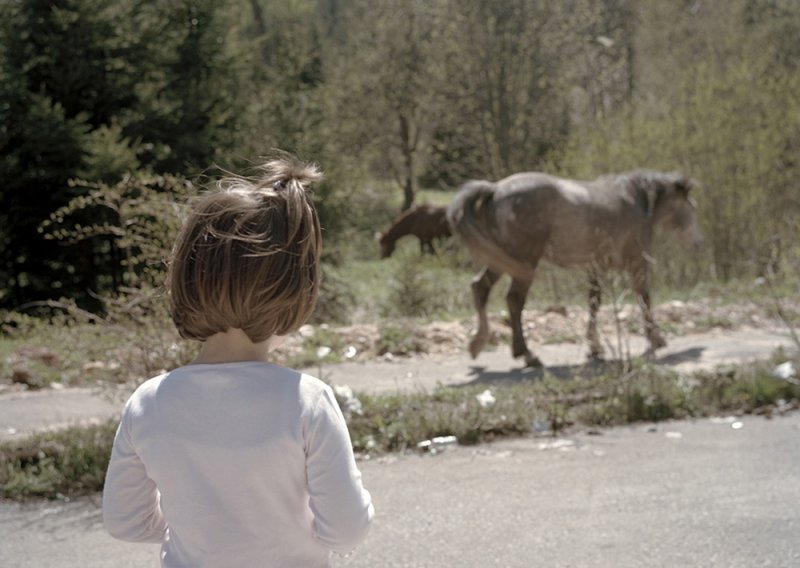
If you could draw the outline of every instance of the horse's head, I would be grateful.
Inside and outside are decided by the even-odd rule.
[[[376,233],[376,239],[380,245],[381,251],[381,259],[387,258],[394,252],[395,246],[395,239],[388,238],[388,235],[385,233]]]
[[[700,248],[703,242],[703,237],[697,221],[696,203],[689,194],[699,188],[699,183],[680,174],[675,174],[666,185],[662,203],[659,208],[659,216],[665,227],[677,234],[680,239],[687,247],[695,250]]]

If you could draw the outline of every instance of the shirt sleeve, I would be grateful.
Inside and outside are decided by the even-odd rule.
[[[154,481],[148,477],[145,467],[131,442],[130,431],[130,400],[125,408],[114,442],[109,465],[106,476],[102,502],[103,522],[106,529],[113,537],[124,541],[161,543],[165,540],[167,532],[167,524],[161,512],[159,492]]]
[[[314,536],[331,550],[341,553],[349,553],[365,538],[374,513],[370,494],[362,485],[361,474],[356,465],[346,423],[332,390],[326,386],[320,394],[310,416],[310,422],[306,435],[306,466],[310,500],[309,504],[314,517]]]

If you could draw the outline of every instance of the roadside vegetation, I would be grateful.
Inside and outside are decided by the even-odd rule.
[[[773,371],[776,364],[791,361],[797,369],[800,360],[778,352],[770,361],[681,376],[660,368],[638,362],[628,371],[621,374],[616,366],[596,375],[565,380],[546,375],[542,380],[522,381],[512,384],[491,384],[462,387],[440,387],[433,391],[408,394],[372,395],[357,392],[340,400],[348,421],[355,451],[362,457],[417,450],[418,443],[440,436],[455,436],[460,444],[476,444],[510,436],[553,436],[581,429],[636,423],[735,414],[761,414],[770,416],[800,407],[800,384],[775,377]],[[34,498],[65,499],[101,490],[116,426],[114,422],[38,434],[26,439],[0,444],[0,499],[19,500]],[[485,392],[488,388],[492,400],[487,404]]]

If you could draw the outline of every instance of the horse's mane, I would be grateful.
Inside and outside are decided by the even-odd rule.
[[[628,187],[635,186],[642,186],[659,185],[667,183],[676,183],[686,178],[679,172],[663,172],[646,169],[635,169],[625,172],[601,176],[597,181],[609,181],[619,185]]]
[[[599,177],[596,183],[607,184],[621,193],[630,195],[648,216],[654,216],[664,200],[665,193],[669,187],[684,188],[687,193],[691,182],[679,172],[662,172],[644,169],[638,169],[616,174]]]

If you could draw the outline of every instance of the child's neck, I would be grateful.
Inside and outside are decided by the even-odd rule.
[[[218,333],[206,339],[203,343],[199,354],[192,364],[223,363],[246,361],[270,361],[269,353],[280,345],[284,338],[280,336],[274,336],[262,342],[253,343],[241,329],[233,328],[224,332]]]

